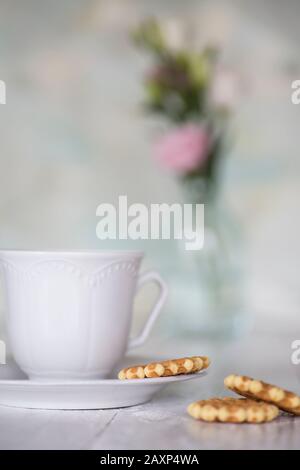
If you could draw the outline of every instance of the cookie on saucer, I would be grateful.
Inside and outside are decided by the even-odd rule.
[[[208,357],[204,356],[193,356],[191,357],[168,360],[141,365],[137,365],[125,368],[119,372],[118,377],[121,380],[152,378],[174,376],[185,374],[189,374],[198,372],[209,367],[210,361]]]

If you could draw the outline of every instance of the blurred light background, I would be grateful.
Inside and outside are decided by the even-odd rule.
[[[223,193],[236,212],[244,227],[246,250],[247,299],[249,312],[260,316],[262,328],[269,328],[279,321],[282,330],[298,317],[300,298],[300,264],[299,179],[300,107],[291,104],[291,81],[300,78],[298,20],[300,12],[300,3],[296,0],[281,1],[277,0],[194,0],[61,0],[57,2],[42,0],[0,0],[0,78],[7,83],[7,105],[0,105],[1,135],[0,174],[0,246],[13,248],[103,248],[103,243],[96,239],[96,207],[102,202],[116,202],[119,194],[127,194],[130,202],[172,202],[180,199],[180,192],[173,178],[161,171],[151,157],[154,124],[141,111],[139,105],[143,96],[142,77],[147,65],[147,57],[136,50],[129,39],[129,31],[147,16],[154,16],[167,25],[193,25],[196,32],[194,39],[200,45],[211,42],[221,47],[223,59],[242,80],[244,93],[239,100],[233,124],[236,140],[230,156],[226,162]],[[159,268],[159,257],[152,246],[145,244],[144,249],[149,255],[148,264]]]

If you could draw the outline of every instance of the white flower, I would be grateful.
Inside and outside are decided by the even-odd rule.
[[[229,69],[221,68],[217,69],[211,85],[211,100],[214,105],[218,107],[232,108],[237,104],[238,98],[240,94],[240,82],[239,78],[236,73]]]
[[[164,37],[167,44],[169,48],[175,52],[179,51],[185,47],[187,42],[187,26],[184,22],[177,18],[168,18],[160,22],[160,26]]]

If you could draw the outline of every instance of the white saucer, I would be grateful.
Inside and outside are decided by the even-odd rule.
[[[0,379],[0,405],[36,409],[54,409],[73,410],[118,408],[132,406],[141,404],[151,400],[154,395],[168,385],[181,382],[200,379],[206,375],[205,370],[196,374],[171,377],[148,379],[142,379],[123,381],[116,379],[109,379],[88,381],[66,382],[46,382],[30,381],[26,379],[21,380],[18,378],[11,380]]]

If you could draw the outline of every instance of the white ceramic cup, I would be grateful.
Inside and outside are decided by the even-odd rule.
[[[20,367],[31,379],[46,380],[74,380],[106,378],[128,349],[142,344],[146,339],[166,299],[168,289],[157,272],[147,272],[140,275],[139,270],[143,254],[138,252],[70,251],[22,251],[0,250],[0,264],[4,273],[7,301],[7,329],[14,358]],[[157,302],[152,310],[140,335],[129,341],[133,302],[136,291],[147,282],[153,282],[159,285],[160,292]]]

